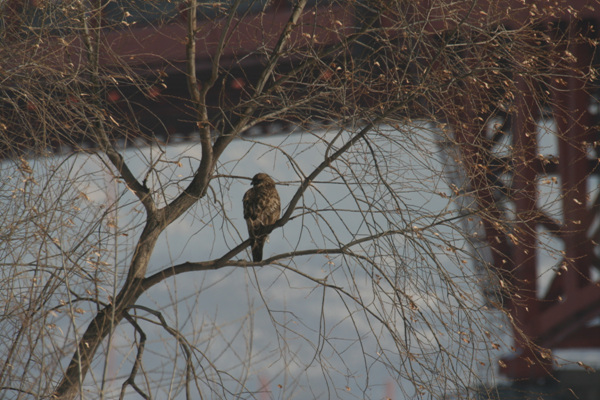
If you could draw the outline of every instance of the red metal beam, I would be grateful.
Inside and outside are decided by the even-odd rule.
[[[516,86],[515,101],[512,120],[513,156],[513,179],[512,190],[515,209],[515,222],[511,233],[513,248],[512,256],[515,291],[513,295],[515,299],[509,309],[510,313],[515,324],[513,331],[515,352],[512,357],[504,359],[502,371],[506,376],[522,379],[537,379],[548,375],[552,369],[551,361],[538,356],[528,341],[540,334],[539,326],[533,322],[539,313],[540,307],[537,292],[537,225],[539,221],[539,211],[537,207],[537,176],[539,172],[536,160],[537,150],[536,120],[539,116],[539,111],[536,105],[534,93],[536,89],[531,82],[519,77]]]
[[[504,371],[508,376],[521,379],[539,377],[549,372],[547,361],[542,358],[535,359],[533,348],[519,348],[520,330],[532,338],[535,344],[544,347],[563,348],[588,346],[599,347],[600,341],[586,335],[598,333],[598,329],[587,326],[591,319],[600,315],[600,284],[591,280],[590,270],[592,245],[587,231],[596,211],[588,207],[588,181],[595,167],[588,159],[588,146],[593,140],[589,107],[591,97],[588,92],[588,67],[591,63],[594,50],[579,35],[589,32],[588,27],[574,21],[566,26],[566,30],[558,32],[554,36],[564,57],[558,62],[553,81],[548,83],[552,98],[553,114],[557,129],[558,151],[558,174],[561,183],[562,221],[559,238],[564,242],[564,260],[557,269],[545,297],[538,293],[535,282],[537,274],[537,262],[533,253],[538,241],[536,227],[539,221],[535,216],[540,213],[536,205],[537,181],[542,172],[529,163],[535,156],[535,130],[530,118],[535,114],[526,89],[523,97],[517,100],[513,126],[514,167],[513,188],[516,217],[515,229],[518,240],[514,242],[515,278],[518,287],[516,292],[523,303],[515,303],[512,314],[517,324],[515,335],[518,356],[506,361],[507,367]]]
[[[564,237],[567,269],[564,273],[564,294],[567,298],[576,295],[578,289],[589,279],[589,264],[587,257],[591,249],[586,234],[590,220],[587,209],[587,179],[590,173],[587,158],[587,143],[591,143],[590,136],[591,119],[588,110],[590,96],[587,92],[585,75],[592,58],[592,50],[586,46],[576,37],[579,33],[573,23],[567,27],[567,41],[563,51],[567,62],[560,66],[555,79],[550,86],[554,101],[553,115],[556,122],[559,145],[559,157],[561,161],[559,167],[562,194],[563,224],[566,233]]]
[[[185,63],[187,34],[185,25],[181,20],[160,26],[149,25],[119,30],[105,31],[103,37],[106,45],[100,61],[107,67],[119,67],[124,62],[133,67],[140,67],[144,69],[162,67],[179,69],[183,72]],[[281,6],[265,14],[236,17],[231,24],[222,56],[222,65],[228,66],[244,60],[248,63],[259,63],[263,62],[267,52],[274,47],[283,28],[289,19],[290,11]],[[310,45],[326,46],[337,43],[356,29],[355,17],[352,8],[338,5],[319,7],[319,13],[309,7],[297,24],[290,37],[290,47],[301,48]],[[198,68],[206,70],[212,67],[212,58],[216,53],[221,35],[226,23],[225,19],[198,21],[196,57],[198,62]]]
[[[551,347],[561,345],[561,341],[583,327],[591,319],[600,315],[600,284],[596,282],[591,282],[586,285],[577,289],[576,293],[570,293],[570,297],[566,297],[562,302],[550,307],[539,314],[532,322],[539,326],[540,336],[540,345]]]
[[[600,348],[600,326],[594,326],[584,327],[576,331],[563,339],[553,347],[557,349],[567,349]]]
[[[513,243],[515,247],[513,255],[514,265],[513,276],[517,289],[515,293],[520,300],[513,305],[512,313],[514,318],[522,324],[523,332],[530,337],[534,337],[538,334],[536,326],[526,323],[532,316],[538,313],[539,304],[537,300],[537,256],[536,252],[537,244],[536,224],[537,208],[537,173],[534,162],[537,152],[536,120],[539,114],[532,91],[531,83],[520,77],[516,84],[517,91],[514,108],[512,136],[513,136],[513,191],[516,219],[513,229]]]

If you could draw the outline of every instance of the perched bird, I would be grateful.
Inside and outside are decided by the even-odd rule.
[[[257,262],[262,260],[263,247],[268,235],[262,232],[263,227],[273,224],[279,219],[280,213],[280,199],[276,189],[274,180],[267,174],[263,173],[258,173],[253,178],[251,182],[252,187],[245,194],[243,198],[243,205],[244,217],[247,223],[249,235],[252,240],[252,251],[253,261]]]

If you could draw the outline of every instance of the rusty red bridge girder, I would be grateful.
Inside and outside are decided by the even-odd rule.
[[[545,349],[600,349],[600,284],[598,278],[600,266],[600,199],[598,175],[600,164],[600,137],[598,129],[598,84],[587,75],[590,66],[598,66],[595,41],[600,20],[600,6],[590,1],[557,2],[533,1],[540,7],[562,5],[557,13],[538,29],[556,40],[555,44],[567,56],[557,64],[546,87],[551,101],[544,104],[537,101],[532,84],[517,76],[515,103],[503,122],[511,137],[512,156],[506,163],[512,167],[506,195],[499,199],[490,190],[490,181],[476,182],[481,176],[471,178],[479,205],[500,214],[502,207],[499,202],[510,202],[515,216],[510,229],[498,226],[491,220],[483,221],[488,243],[493,255],[491,262],[504,278],[516,286],[516,293],[503,302],[515,322],[514,337],[515,352],[501,361],[501,371],[509,377],[517,379],[538,379],[552,374],[554,365],[551,356]],[[477,115],[471,103],[465,102],[463,117],[460,121],[450,121],[465,162],[472,164],[481,162],[478,135],[483,135],[487,127],[483,124],[472,123]],[[540,284],[540,245],[549,236],[560,244],[555,251],[563,257],[555,262],[547,285]],[[550,217],[539,201],[541,182],[545,180],[558,183],[557,200],[560,204],[559,216]],[[539,124],[542,119],[553,119],[555,127],[556,154],[543,154]],[[521,17],[515,16],[507,23],[517,29]],[[520,2],[501,2],[507,7]],[[524,343],[524,336],[532,339],[532,343]],[[495,151],[488,148],[490,155]]]

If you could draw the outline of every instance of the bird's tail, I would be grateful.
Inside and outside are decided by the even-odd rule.
[[[256,262],[262,261],[263,253],[263,249],[266,239],[266,237],[260,237],[255,239],[252,245],[252,253],[253,261]]]

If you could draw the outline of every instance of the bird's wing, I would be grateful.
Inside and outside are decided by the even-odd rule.
[[[256,211],[255,202],[253,198],[253,189],[251,188],[244,194],[243,201],[243,209],[244,217],[246,220],[251,219],[255,219],[256,217]]]
[[[281,210],[280,199],[277,192],[274,188],[270,194],[269,199],[268,210],[269,218],[268,224],[272,224],[276,222],[279,218]]]

